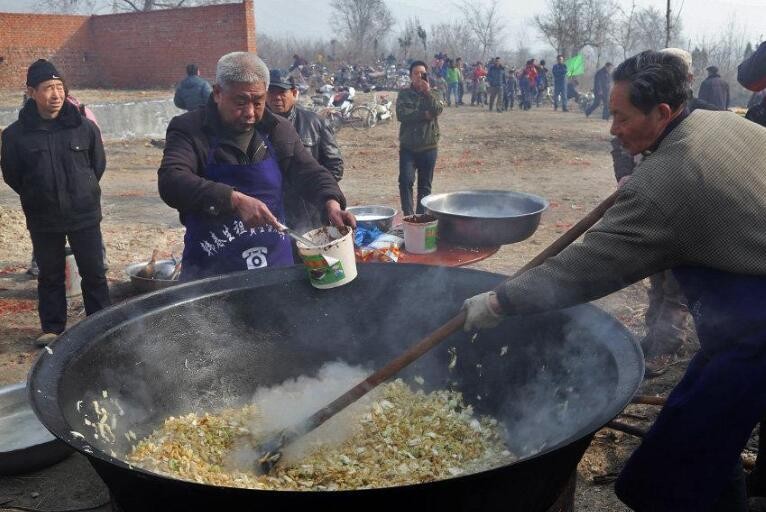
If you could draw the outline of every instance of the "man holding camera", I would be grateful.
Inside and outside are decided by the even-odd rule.
[[[397,98],[396,107],[397,119],[401,122],[399,136],[400,145],[399,178],[400,197],[403,215],[408,216],[416,212],[423,213],[424,209],[420,202],[422,198],[430,194],[434,168],[436,163],[439,134],[438,116],[442,113],[444,104],[440,92],[431,89],[428,81],[427,64],[422,61],[414,61],[410,66],[411,87],[400,92]],[[417,170],[417,204],[413,205],[413,187]]]

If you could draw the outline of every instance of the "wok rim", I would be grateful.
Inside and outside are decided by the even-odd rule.
[[[253,284],[267,286],[305,279],[305,270],[300,264],[289,267],[275,268],[257,272],[243,271],[180,284],[173,287],[138,296],[95,313],[66,331],[51,346],[58,358],[42,350],[29,373],[27,384],[29,404],[40,422],[54,437],[88,458],[113,466],[124,471],[132,471],[165,481],[172,485],[187,484],[199,489],[215,489],[219,491],[235,492],[277,493],[283,495],[320,493],[336,495],[384,492],[393,489],[421,489],[448,484],[457,480],[481,478],[517,465],[531,463],[556,451],[579,442],[601,429],[627,406],[643,381],[644,367],[643,355],[635,337],[621,322],[600,308],[589,303],[558,311],[565,312],[580,308],[588,309],[625,335],[621,340],[626,346],[619,350],[614,340],[599,344],[606,347],[615,360],[615,365],[620,369],[615,387],[615,397],[607,408],[587,424],[557,443],[546,447],[535,454],[504,465],[492,467],[485,470],[422,483],[364,489],[347,489],[330,491],[268,490],[210,485],[168,476],[150,471],[112,456],[84,440],[71,435],[72,427],[67,421],[58,398],[63,371],[78,354],[133,318],[130,313],[151,311],[156,313],[189,302],[249,288]],[[449,269],[454,272],[473,274],[505,280],[508,276],[474,269],[458,267]],[[401,263],[395,267],[418,267],[424,272],[438,268],[431,265]],[[360,274],[365,268],[392,267],[388,263],[359,263]],[[205,288],[219,281],[228,281],[225,287],[205,292]],[[55,382],[53,389],[44,391],[37,386],[41,382]],[[107,329],[96,327],[114,315]],[[163,302],[164,295],[175,295],[173,302]],[[86,335],[89,330],[95,331],[94,336],[78,335],[82,330]],[[77,343],[66,342],[74,337]]]
[[[450,192],[431,194],[421,199],[421,204],[426,208],[439,216],[454,218],[473,220],[500,221],[519,219],[540,215],[548,209],[549,205],[549,201],[541,196],[529,193],[516,191],[496,189],[469,189]],[[539,209],[516,215],[508,215],[497,217],[486,217],[453,213],[434,208],[433,203],[448,196],[455,196],[461,194],[468,194],[503,195],[532,200],[539,204]]]

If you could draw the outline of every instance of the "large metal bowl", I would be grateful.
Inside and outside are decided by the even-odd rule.
[[[71,447],[53,436],[40,422],[35,415],[28,401],[25,381],[12,385],[0,387],[0,475],[9,475],[26,473],[50,466],[65,458],[74,451]]]
[[[535,232],[539,224],[541,213],[547,209],[549,203],[544,198],[534,195],[520,192],[497,190],[470,190],[428,195],[420,201],[427,211],[438,218],[438,235],[440,239],[457,244],[471,246],[494,246],[514,243],[527,239]]]
[[[126,267],[126,272],[133,286],[134,290],[140,293],[150,292],[166,288],[175,285],[179,281],[167,279],[172,275],[176,265],[176,261],[172,259],[155,260],[155,278],[146,278],[136,275],[149,263],[148,261],[135,263],[131,264]]]
[[[393,208],[385,206],[372,205],[370,206],[360,206],[348,207],[347,210],[355,216],[357,220],[357,225],[369,229],[376,227],[385,233],[391,229],[397,210]]]

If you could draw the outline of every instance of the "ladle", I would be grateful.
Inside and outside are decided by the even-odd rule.
[[[291,237],[300,242],[309,248],[315,248],[319,247],[316,243],[301,235],[294,230],[278,222],[277,227],[278,230],[287,234]]]

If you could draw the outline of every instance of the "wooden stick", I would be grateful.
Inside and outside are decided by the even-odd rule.
[[[258,458],[267,473],[279,459],[279,452],[283,446],[297,438],[317,428],[330,418],[366,394],[380,384],[398,373],[404,368],[463,327],[466,317],[465,312],[461,310],[457,315],[413,345],[406,351],[332,402],[309,417],[293,430],[283,431],[276,437],[263,444],[265,452]],[[518,276],[527,270],[539,265],[549,258],[558,254],[593,226],[614,203],[618,194],[617,190],[529,262],[514,273],[511,278]]]
[[[516,277],[527,270],[537,266],[544,262],[545,260],[558,254],[581,236],[601,219],[606,211],[614,204],[619,193],[619,189],[617,189],[585,216],[556,240],[542,251],[525,265],[515,272],[511,277]]]
[[[631,403],[635,404],[652,405],[664,406],[667,401],[666,397],[659,396],[645,395],[636,395],[631,399]]]
[[[617,420],[613,420],[605,425],[609,428],[627,433],[636,437],[642,438],[643,439],[648,431],[640,427],[637,427],[621,421]]]
[[[411,347],[406,351],[340,397],[307,419],[308,431],[313,430],[341,410],[354,402],[381,383],[387,380],[451,335],[460,330],[465,322],[465,311],[460,311],[457,315]],[[613,204],[619,191],[615,191],[592,211],[555,241],[547,247],[528,263],[514,273],[511,277],[516,277],[531,268],[538,266],[548,258],[556,255],[577,239],[596,223]]]

